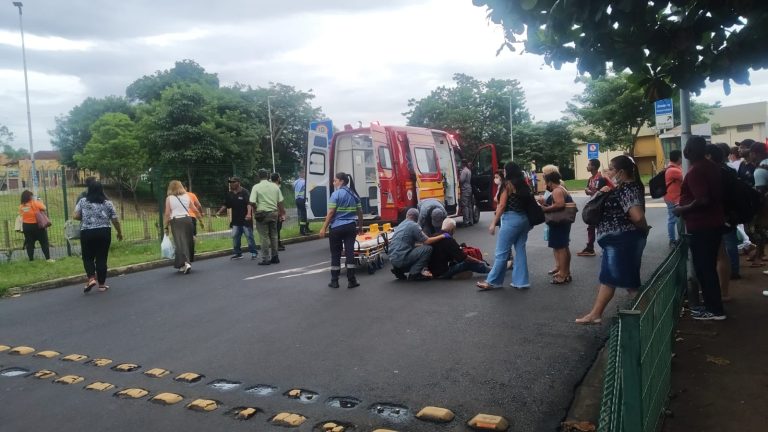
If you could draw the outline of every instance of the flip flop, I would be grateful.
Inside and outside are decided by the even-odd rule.
[[[548,275],[554,275],[558,273],[560,271],[557,269],[552,270],[548,271]]]
[[[104,292],[108,291],[110,287],[106,285],[101,285],[103,286],[99,286],[98,291],[100,292]]]
[[[602,322],[601,318],[591,319],[578,318],[574,321],[576,324],[583,325],[600,325]]]
[[[93,288],[97,286],[97,281],[94,279],[90,279],[84,288],[83,292],[85,293],[89,293]]]
[[[500,287],[494,286],[488,283],[483,281],[480,281],[476,283],[476,285],[479,291],[489,291],[494,290],[502,288]]]

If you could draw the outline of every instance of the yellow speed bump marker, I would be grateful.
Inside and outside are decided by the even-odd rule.
[[[259,408],[247,407],[236,407],[227,412],[227,416],[228,415],[238,420],[247,420],[251,418],[259,412]]]
[[[203,412],[209,412],[214,410],[218,408],[218,404],[217,401],[205,399],[197,399],[187,405],[187,408],[191,410]]]
[[[205,376],[196,373],[188,372],[187,373],[183,373],[177,376],[174,380],[182,382],[190,383],[194,383],[199,381]]]
[[[40,379],[48,379],[56,376],[57,374],[54,372],[50,370],[44,369],[38,371],[33,374],[34,377]]]
[[[95,382],[85,387],[85,389],[95,391],[106,391],[114,388],[115,386],[113,384],[104,382]]]
[[[113,367],[112,370],[118,371],[121,372],[130,372],[135,370],[139,368],[140,366],[136,364],[126,363],[122,364],[120,364]]]
[[[3,352],[8,350],[12,347],[4,345],[0,345],[0,352]]]
[[[69,385],[78,383],[83,381],[84,379],[83,377],[74,375],[67,375],[59,378],[54,381],[54,383]]]
[[[92,360],[87,364],[98,367],[103,367],[108,365],[114,362],[110,359],[102,358],[97,358]]]
[[[41,357],[50,359],[60,355],[62,353],[60,353],[56,351],[49,350],[45,350],[47,351],[41,351],[35,354],[34,353],[34,357]]]
[[[177,394],[171,393],[160,393],[149,400],[152,402],[157,403],[163,405],[172,405],[177,403],[183,400],[183,396]]]
[[[339,425],[333,422],[329,422],[324,424],[323,425],[322,427],[325,432],[343,432],[347,429],[342,425]]]
[[[273,417],[271,421],[272,424],[280,426],[297,427],[301,425],[306,421],[306,417],[299,414],[292,413],[282,412]]]
[[[504,417],[485,414],[478,414],[469,421],[468,425],[474,429],[487,430],[505,431],[510,427],[508,422]]]
[[[301,390],[299,389],[293,389],[288,392],[288,397],[293,398],[299,398],[301,395]]]
[[[138,399],[143,397],[147,395],[149,391],[139,388],[128,388],[115,393],[116,397],[128,399]]]
[[[24,346],[17,346],[19,347],[12,348],[9,352],[10,355],[21,355],[19,356],[27,355],[35,351],[35,349],[30,347]]]
[[[88,358],[86,355],[76,354],[71,354],[61,358],[62,361],[75,362],[79,362],[84,360]]]
[[[144,374],[150,377],[155,378],[160,378],[165,376],[169,374],[171,372],[170,371],[159,368],[152,368],[152,369],[145,371]]]
[[[416,417],[422,420],[436,422],[444,423],[452,421],[455,417],[454,413],[450,410],[443,408],[431,406],[425,407],[416,414]]]

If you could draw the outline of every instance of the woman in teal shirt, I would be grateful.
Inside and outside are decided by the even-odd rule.
[[[359,286],[355,276],[355,270],[354,245],[357,233],[362,231],[363,216],[360,198],[354,188],[351,176],[343,172],[338,172],[335,176],[333,182],[335,190],[330,197],[328,207],[328,212],[319,235],[322,239],[330,225],[329,240],[331,255],[331,282],[327,285],[332,288],[339,288],[338,282],[341,266],[340,266],[342,247],[345,251],[348,288],[354,288]]]

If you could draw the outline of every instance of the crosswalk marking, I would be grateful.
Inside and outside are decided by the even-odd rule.
[[[329,264],[331,261],[325,261],[317,263],[306,266],[294,268],[263,274],[251,276],[244,279],[245,281],[249,280],[253,280],[265,277],[273,276],[277,275],[302,272],[312,267],[315,267],[320,265]]]

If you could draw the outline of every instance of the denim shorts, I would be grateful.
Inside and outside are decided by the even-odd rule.
[[[603,250],[599,279],[600,283],[614,288],[619,287],[629,289],[637,289],[641,286],[640,269],[643,251],[646,244],[646,234],[638,230],[632,230],[624,232],[607,234],[599,238],[597,242]]]

